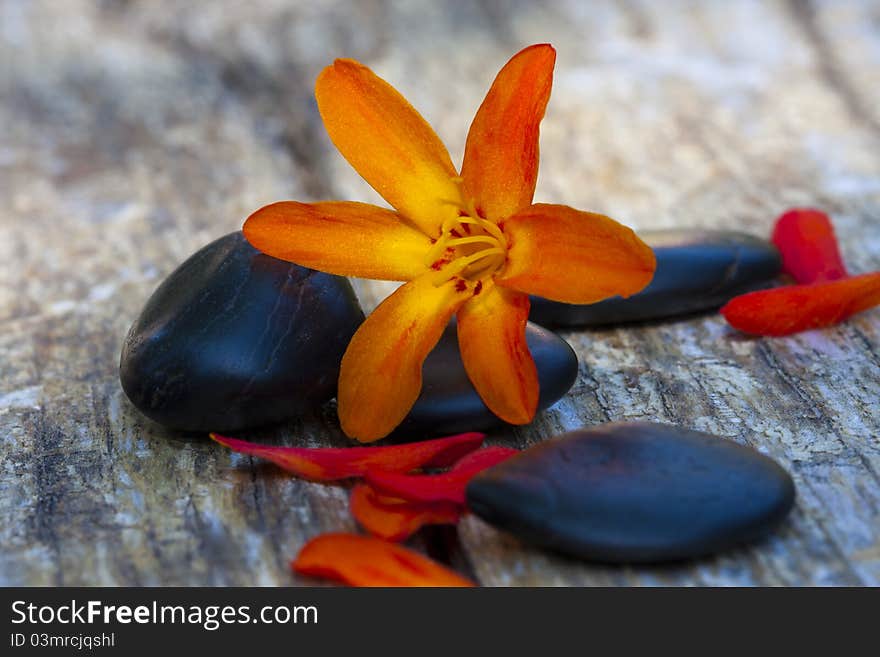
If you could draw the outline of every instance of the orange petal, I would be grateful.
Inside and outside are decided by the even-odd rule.
[[[362,442],[370,442],[386,436],[403,420],[418,397],[422,386],[422,364],[427,355],[434,347],[455,311],[470,295],[467,289],[459,290],[454,279],[439,286],[434,285],[435,278],[432,272],[404,285],[382,303],[366,320],[354,335],[342,359],[338,393],[338,411],[341,424],[346,434]]]
[[[500,71],[475,117],[468,135],[462,169],[466,197],[475,199],[477,207],[486,218],[497,221],[509,216],[531,204],[537,180],[539,156],[539,127],[550,95],[556,52],[548,43],[531,46],[517,53]]]
[[[375,537],[341,533],[330,533],[317,536],[305,545],[291,565],[294,571],[307,575],[332,579],[354,586],[371,587],[472,587],[474,583],[453,571],[414,551]]]
[[[393,497],[382,496],[367,484],[358,484],[352,491],[350,502],[351,513],[360,525],[372,535],[391,541],[401,541],[406,539],[425,525],[442,524],[456,524],[464,511],[464,506],[448,502],[426,503],[413,502]]]
[[[442,220],[457,215],[458,209],[447,201],[459,201],[459,190],[454,180],[457,174],[445,147],[429,125],[399,92],[360,63],[346,59],[338,59],[318,76],[315,91],[319,110],[330,138],[342,154],[364,179],[397,210],[430,236],[437,237]]]
[[[251,215],[244,224],[243,231],[246,238],[257,249],[271,256],[307,267],[339,275],[388,280],[409,280],[429,270],[423,260],[431,245],[431,240],[421,232],[405,224],[395,212],[368,204],[352,202],[324,202],[312,204],[284,201],[265,206]]]
[[[525,330],[530,305],[528,295],[496,286],[492,286],[462,306],[457,313],[459,349],[466,370],[479,395],[494,414],[512,424],[526,424],[533,419],[538,406],[539,387],[536,367],[526,343]]]
[[[640,291],[651,281],[656,264],[654,253],[631,229],[603,215],[579,211],[563,205],[536,204],[517,214],[502,224],[510,245],[506,268],[495,280],[504,286],[557,301],[575,304],[593,303],[616,295],[627,297]]]
[[[831,281],[802,285],[795,285],[754,292],[735,297],[720,310],[727,321],[737,329],[752,334],[774,336],[783,336],[803,331],[835,325],[862,311],[880,304],[880,271]]]

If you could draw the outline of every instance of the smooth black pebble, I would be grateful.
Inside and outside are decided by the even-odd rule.
[[[438,344],[425,361],[423,368],[423,386],[421,395],[407,417],[394,433],[395,437],[420,438],[429,435],[443,435],[485,429],[505,424],[486,407],[468,378],[459,352],[455,321],[447,327]],[[527,344],[536,364],[540,387],[539,410],[546,409],[563,396],[575,382],[578,369],[577,357],[568,343],[556,334],[539,326],[529,323],[526,329]]]
[[[532,297],[530,320],[545,326],[597,326],[621,323],[656,320],[681,315],[717,309],[735,296],[767,286],[781,271],[781,258],[775,246],[768,241],[746,234],[735,232],[696,230],[659,230],[639,232],[639,236],[655,251],[657,266],[653,280],[643,291],[626,299],[618,297],[587,305],[573,305]]]
[[[254,427],[293,418],[335,396],[341,357],[364,316],[348,279],[321,273],[261,254],[248,243],[240,231],[215,240],[185,261],[155,290],[124,341],[119,372],[123,389],[137,408],[154,421],[174,429],[197,431],[223,431]]]
[[[763,537],[781,522],[793,507],[795,491],[791,477],[774,461],[749,448],[712,435],[660,424],[644,423],[621,423],[572,432],[538,445],[474,478],[467,488],[467,502],[472,511],[491,524],[532,543],[584,559],[618,563],[669,561],[703,556]]]

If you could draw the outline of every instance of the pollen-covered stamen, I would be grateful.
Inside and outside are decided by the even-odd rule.
[[[435,285],[439,286],[455,278],[458,286],[469,287],[472,282],[480,283],[482,279],[490,277],[502,267],[506,261],[508,246],[507,238],[500,227],[480,215],[473,198],[465,198],[461,178],[454,178],[461,196],[457,201],[445,201],[458,209],[458,216],[449,217],[442,223],[440,235],[434,242],[426,255],[426,264],[437,271]]]

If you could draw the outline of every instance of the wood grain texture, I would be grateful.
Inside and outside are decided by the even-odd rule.
[[[359,3],[120,2],[0,0],[0,585],[102,584],[297,584],[286,565],[306,539],[324,531],[353,530],[345,489],[293,481],[272,467],[227,452],[199,437],[169,433],[136,413],[118,386],[117,365],[122,338],[147,297],[166,274],[201,245],[239,226],[249,212],[276,199],[352,199],[376,202],[377,197],[335,152],[325,135],[311,94],[315,76],[335,56],[359,58],[397,86],[438,130],[458,163],[470,120],[499,67],[522,45],[550,40],[559,52],[554,90],[542,131],[542,164],[536,199],[603,212],[640,229],[688,225],[768,233],[776,215],[790,205],[816,205],[832,211],[851,271],[880,270],[880,10],[875,2],[591,2]],[[563,333],[580,355],[580,375],[572,392],[528,427],[495,432],[493,442],[523,447],[577,426],[628,419],[656,420],[723,435],[761,450],[789,468],[799,489],[796,511],[779,532],[763,543],[698,562],[651,568],[596,566],[533,550],[469,517],[458,530],[429,529],[414,544],[461,567],[486,585],[797,585],[880,584],[880,312],[874,309],[835,329],[780,339],[749,339],[729,329],[718,315],[634,328]],[[332,407],[279,429],[245,436],[308,445],[344,444]],[[393,285],[356,282],[365,307],[374,306]]]

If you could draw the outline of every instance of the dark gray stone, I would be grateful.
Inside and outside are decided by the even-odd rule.
[[[423,388],[419,398],[407,417],[395,432],[395,436],[412,438],[486,429],[505,424],[486,407],[468,378],[459,353],[455,322],[453,321],[433,351],[428,356],[423,367]],[[526,340],[537,367],[540,388],[539,409],[545,409],[562,397],[576,381],[578,367],[577,357],[567,342],[553,332],[530,323],[526,327]]]
[[[532,297],[530,320],[545,326],[595,326],[662,319],[687,314],[717,309],[735,296],[768,286],[781,271],[781,258],[775,246],[765,240],[734,231],[681,230],[640,231],[639,236],[654,249],[657,259],[655,277],[645,290],[626,299],[616,297],[588,305],[573,305]]]
[[[607,562],[654,562],[699,557],[760,538],[777,526],[793,507],[795,491],[790,475],[772,460],[733,441],[676,427],[647,423],[623,423],[572,432],[540,444],[474,478],[466,489],[469,509],[488,522],[534,544],[586,559]]]
[[[335,397],[341,355],[364,317],[349,281],[266,256],[250,246],[239,231],[210,243],[179,266],[155,291],[125,338],[119,372],[123,389],[136,407],[153,420],[174,429],[198,431],[223,431],[254,427],[292,418]]]

